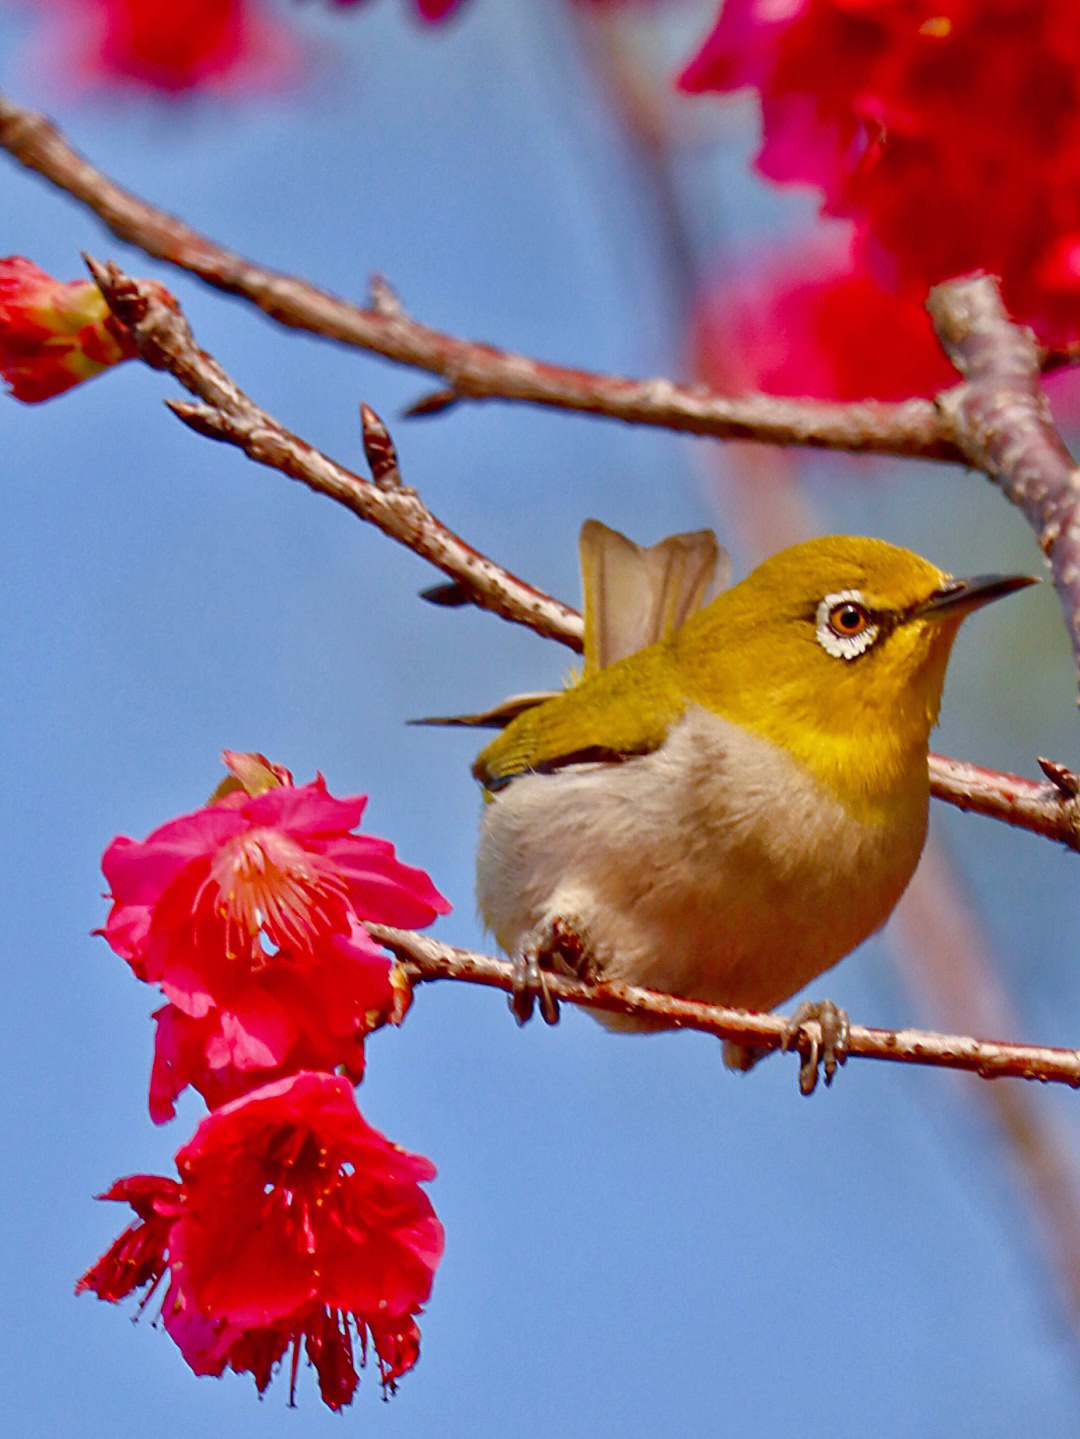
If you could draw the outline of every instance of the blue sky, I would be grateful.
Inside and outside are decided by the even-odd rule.
[[[114,833],[140,834],[201,802],[218,781],[221,748],[256,748],[340,793],[368,792],[366,825],[430,872],[456,906],[438,936],[485,948],[471,893],[478,796],[468,773],[474,736],[405,728],[407,716],[472,708],[563,678],[567,652],[481,614],[433,610],[415,597],[436,576],[419,561],[327,503],[185,430],[163,408],[171,381],[133,364],[42,408],[0,404],[4,613],[0,694],[5,750],[2,1297],[0,1375],[7,1433],[55,1439],[342,1433],[591,1436],[799,1430],[812,1436],[1070,1433],[1080,1401],[1080,1361],[1021,1198],[969,1078],[853,1062],[830,1092],[800,1100],[790,1062],[732,1077],[705,1036],[613,1037],[580,1013],[518,1031],[496,994],[444,984],[421,992],[403,1029],[374,1037],[359,1105],[372,1122],[440,1167],[431,1194],[448,1233],[417,1368],[385,1406],[370,1375],[343,1420],[326,1414],[304,1375],[296,1415],[280,1382],[259,1403],[249,1379],[195,1380],[163,1334],[71,1289],[123,1223],[120,1210],[90,1200],[118,1174],[167,1169],[201,1112],[188,1100],[173,1125],[154,1130],[145,1111],[154,999],[90,931],[104,918],[99,855]],[[285,96],[239,101],[66,96],[23,63],[18,16],[0,11],[0,82],[15,99],[46,108],[105,171],[240,251],[358,298],[372,270],[388,275],[411,313],[436,326],[570,364],[636,375],[679,367],[683,295],[670,267],[668,216],[654,179],[603,104],[558,6],[475,0],[455,26],[423,32],[387,0],[347,15],[296,6],[294,22],[329,47],[319,85]],[[530,580],[576,602],[576,533],[591,513],[643,540],[709,523],[733,546],[737,574],[756,561],[731,496],[757,479],[748,453],[597,421],[486,402],[420,423],[395,418],[429,380],[292,333],[130,252],[59,194],[0,162],[0,253],[24,253],[60,276],[76,275],[81,248],[165,280],[179,294],[199,338],[261,405],[332,455],[359,464],[361,397],[390,423],[407,481],[460,534]],[[1074,856],[980,820],[940,813],[934,822],[984,920],[1025,1039],[1075,1045],[1080,995]],[[977,619],[957,644],[938,747],[1030,774],[1036,752],[1077,763],[1075,710],[1061,625],[1048,587]],[[1035,541],[984,481],[958,471],[833,458],[805,466],[822,525],[906,542],[955,572],[1037,567]],[[744,177],[747,136],[730,127],[713,153],[693,152],[675,179],[683,204],[697,203],[700,243],[723,232],[744,248],[784,214]],[[870,1024],[927,1021],[880,939],[815,987]],[[1077,1098],[1039,1092],[1076,1169]]]

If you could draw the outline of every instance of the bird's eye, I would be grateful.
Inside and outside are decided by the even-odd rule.
[[[857,591],[846,591],[826,596],[818,606],[816,618],[816,637],[826,652],[836,658],[851,661],[864,653],[874,644],[879,634],[879,625],[872,610]]]
[[[870,624],[870,614],[863,605],[850,600],[834,605],[827,615],[828,625],[838,637],[855,637],[864,631]]]

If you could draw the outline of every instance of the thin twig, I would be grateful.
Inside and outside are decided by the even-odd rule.
[[[910,1029],[886,1030],[851,1025],[845,1055],[965,1070],[989,1079],[1010,1076],[1080,1087],[1080,1050],[982,1040]],[[781,1050],[792,1024],[787,1016],[708,1005],[632,986],[585,983],[555,975],[544,976],[550,993],[558,1000],[621,1015],[641,1016],[662,1021],[666,1027],[699,1030],[753,1050]],[[451,979],[512,991],[515,984],[515,968],[508,962],[450,946],[406,930],[370,924],[372,936],[396,955],[412,983]],[[793,1047],[805,1056],[822,1037],[816,1020],[808,1020]]]
[[[74,149],[46,118],[0,96],[0,147],[92,210],[114,235],[224,291],[243,298],[281,325],[304,330],[440,376],[443,386],[413,409],[434,413],[461,398],[494,398],[537,404],[714,437],[828,449],[921,457],[955,462],[960,456],[931,401],[915,399],[896,404],[872,402],[841,404],[755,395],[738,398],[716,395],[704,387],[677,385],[666,379],[634,380],[549,364],[439,332],[408,317],[385,281],[378,281],[368,308],[347,302],[296,277],[268,269],[222,247],[173,216],[118,186]]]
[[[1075,790],[1069,793],[1068,780],[1043,782],[993,770],[932,753],[929,757],[930,789],[934,796],[962,810],[1001,820],[1006,823],[1055,840],[1080,853],[1080,803]],[[1062,766],[1054,766],[1064,776],[1076,777]],[[1045,766],[1051,762],[1039,761]]]
[[[289,476],[342,505],[432,563],[464,587],[474,603],[549,636],[580,645],[581,622],[577,612],[522,581],[471,547],[433,516],[414,491],[400,484],[375,485],[341,466],[286,429],[249,399],[213,359],[197,346],[182,312],[158,301],[150,289],[112,265],[104,266],[88,258],[89,269],[115,314],[131,331],[142,359],[154,368],[166,370],[204,404],[170,402],[170,408],[190,427],[207,436],[233,444],[255,460]],[[380,423],[374,415],[375,425],[367,424],[368,443],[374,436],[377,449]]]
[[[962,384],[937,398],[940,412],[968,463],[984,472],[1025,515],[1049,561],[1055,587],[1064,610],[1078,672],[1080,668],[1080,472],[1055,427],[1040,379],[1038,346],[1030,330],[1011,321],[1001,299],[998,283],[986,275],[947,282],[931,292],[927,305],[944,349],[965,378]]]

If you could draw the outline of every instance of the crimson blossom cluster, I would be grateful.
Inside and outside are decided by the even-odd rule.
[[[297,787],[288,771],[259,755],[225,752],[229,776],[204,808],[169,822],[141,842],[118,836],[102,857],[112,903],[103,935],[139,979],[159,986],[167,1002],[158,1012],[149,1109],[156,1123],[174,1117],[174,1099],[189,1085],[202,1094],[210,1111],[175,1157],[179,1178],[139,1174],[116,1181],[100,1198],[128,1203],[136,1218],[75,1286],[114,1303],[142,1289],[141,1310],[164,1284],[161,1321],[195,1374],[250,1371],[260,1392],[289,1352],[291,1402],[302,1350],[316,1369],[323,1401],[337,1411],[353,1399],[361,1366],[373,1349],[385,1392],[416,1363],[420,1345],[416,1316],[428,1298],[443,1246],[443,1229],[421,1185],[435,1176],[431,1161],[405,1152],[368,1124],[357,1108],[352,1088],[363,1076],[365,1036],[380,1025],[400,1022],[409,1002],[409,984],[368,934],[365,920],[415,929],[450,909],[427,875],[398,861],[389,841],[356,833],[365,797],[333,798],[321,778]]]
[[[709,35],[679,77],[680,88],[690,93],[755,91],[760,101],[762,136],[755,168],[771,182],[816,190],[823,215],[839,222],[826,250],[781,257],[770,273],[759,268],[753,290],[734,282],[735,321],[760,301],[740,365],[722,351],[721,336],[732,333],[731,284],[722,281],[696,336],[705,376],[724,385],[841,399],[931,394],[942,380],[943,364],[921,306],[932,285],[979,270],[1000,277],[1006,307],[1048,346],[1064,345],[1080,333],[1080,23],[1072,0],[725,0]],[[789,350],[777,344],[778,327],[796,337]]]

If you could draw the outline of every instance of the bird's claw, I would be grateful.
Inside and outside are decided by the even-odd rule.
[[[538,928],[522,945],[513,959],[513,980],[508,1002],[511,1011],[521,1026],[532,1017],[534,1006],[538,1001],[542,1018],[551,1026],[559,1021],[559,1001],[548,984],[551,972],[562,973],[589,983],[595,981],[595,971],[586,943],[572,923],[556,916]]]
[[[541,1014],[547,1024],[554,1025],[559,1020],[559,1007],[557,998],[551,993],[545,972],[541,965],[542,950],[539,942],[531,942],[522,947],[514,957],[512,987],[508,996],[508,1005],[519,1025],[523,1025],[531,1019],[535,1005],[538,1000]]]
[[[837,1068],[846,1062],[850,1028],[848,1014],[830,1001],[802,1002],[785,1027],[781,1045],[782,1051],[799,1050],[802,1056],[799,1074],[799,1090],[804,1095],[810,1095],[816,1088],[820,1065],[827,1087],[831,1083]]]

